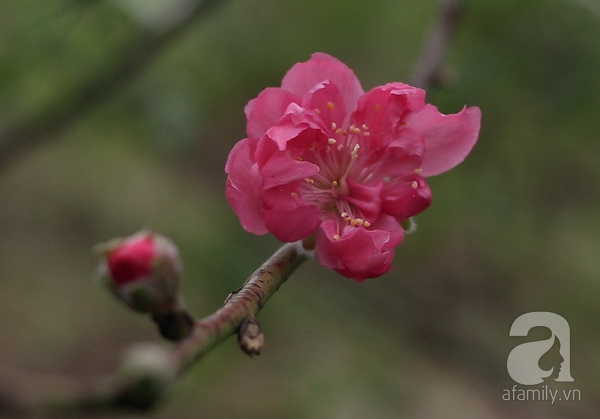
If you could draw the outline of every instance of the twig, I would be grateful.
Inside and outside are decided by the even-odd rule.
[[[38,112],[24,120],[15,122],[0,132],[0,169],[5,168],[10,160],[27,149],[42,142],[48,141],[58,134],[79,117],[87,113],[102,102],[145,69],[147,64],[188,28],[222,0],[200,0],[192,11],[178,24],[160,34],[145,33],[137,37],[129,46],[121,51],[120,57],[112,67],[99,69],[97,73],[87,77],[85,81],[68,91]]]
[[[274,294],[293,271],[308,258],[301,242],[296,242],[285,245],[249,277],[243,287],[232,295],[221,309],[197,323],[193,334],[178,345],[171,357],[178,366],[178,371],[182,372],[194,362],[223,340],[235,332],[247,317],[256,317],[270,297]]]
[[[161,400],[165,392],[192,364],[200,359],[213,348],[235,333],[247,319],[251,319],[252,338],[257,332],[255,318],[266,303],[299,265],[308,258],[301,241],[284,245],[250,276],[244,285],[227,300],[224,306],[209,316],[197,322],[191,335],[170,350],[159,344],[148,344],[136,345],[130,349],[117,375],[102,380],[92,385],[79,385],[63,378],[49,379],[45,377],[39,393],[47,393],[32,397],[30,389],[20,391],[19,387],[42,380],[0,368],[0,382],[11,382],[11,391],[0,388],[0,414],[16,417],[31,417],[40,412],[47,414],[75,415],[87,412],[126,410],[148,410]],[[23,384],[14,386],[15,381]]]
[[[429,35],[428,41],[423,49],[419,58],[414,66],[412,75],[410,78],[410,84],[426,89],[439,80],[441,66],[449,43],[457,27],[462,7],[462,0],[441,0],[437,18],[433,27]]]

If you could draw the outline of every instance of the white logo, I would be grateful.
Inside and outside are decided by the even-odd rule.
[[[558,375],[554,380],[558,382],[574,382],[570,370],[570,331],[569,324],[562,316],[549,312],[531,312],[519,316],[512,325],[509,336],[527,336],[530,329],[537,326],[547,327],[553,335],[548,339],[520,344],[511,351],[508,357],[507,364],[508,373],[514,381],[524,385],[533,385],[542,383],[544,378],[550,377],[555,371],[556,365],[548,370],[544,370],[539,367],[539,359],[550,350],[557,339],[560,346],[560,355],[563,360],[558,368]]]

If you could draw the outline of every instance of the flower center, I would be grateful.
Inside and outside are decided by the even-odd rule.
[[[331,123],[331,136],[327,141],[320,144],[315,143],[303,154],[302,159],[313,163],[319,166],[320,170],[315,176],[305,179],[303,186],[303,195],[305,199],[313,203],[322,210],[326,212],[333,212],[340,221],[340,225],[349,225],[353,227],[370,226],[369,221],[364,220],[361,211],[352,202],[352,193],[349,179],[358,182],[363,177],[364,167],[364,157],[360,153],[361,147],[360,142],[364,136],[369,136],[368,126],[364,125],[360,128],[351,125],[346,129],[339,128],[336,124]]]

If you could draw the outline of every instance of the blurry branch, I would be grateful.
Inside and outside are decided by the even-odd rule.
[[[96,73],[87,76],[81,84],[72,87],[69,91],[65,92],[42,109],[23,120],[17,121],[0,131],[0,169],[6,167],[11,158],[38,144],[49,140],[66,128],[78,118],[91,110],[144,70],[153,59],[199,19],[207,14],[221,0],[199,0],[193,10],[178,24],[159,34],[145,32],[141,34],[120,52],[120,56],[111,67],[98,69]]]
[[[209,351],[234,333],[239,332],[238,343],[250,355],[258,354],[264,342],[256,317],[268,300],[279,288],[299,265],[308,258],[301,241],[284,245],[247,279],[243,287],[229,296],[223,307],[204,319],[196,322],[192,334],[170,349],[158,344],[138,344],[129,349],[117,374],[91,385],[78,383],[62,378],[41,377],[22,374],[0,367],[0,416],[30,417],[42,414],[45,418],[49,415],[75,415],[122,410],[132,410],[145,411],[155,406],[171,386],[192,364],[200,359]]]
[[[431,31],[428,40],[419,57],[413,69],[413,72],[410,78],[410,84],[425,89],[430,87],[442,78],[442,65],[445,54],[451,39],[457,27],[462,7],[462,0],[441,0],[437,18]]]

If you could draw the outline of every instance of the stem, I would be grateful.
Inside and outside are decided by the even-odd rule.
[[[178,24],[157,35],[148,31],[140,33],[131,40],[129,45],[116,53],[118,56],[108,68],[102,68],[85,77],[83,81],[62,93],[45,106],[32,114],[11,124],[6,124],[0,132],[0,170],[6,168],[11,159],[35,146],[52,140],[75,121],[95,108],[146,69],[148,64],[176,40],[199,19],[203,17],[223,0],[198,0],[189,14]]]
[[[412,77],[410,77],[410,84],[427,90],[433,84],[437,82],[440,76],[440,72],[446,51],[457,27],[463,4],[463,0],[440,0],[440,5],[438,15],[433,27],[430,31],[428,41],[422,50],[419,58],[414,67]]]
[[[242,288],[231,296],[223,307],[211,315],[197,322],[191,335],[180,343],[171,354],[173,362],[177,367],[179,373],[185,371],[192,363],[200,358],[226,338],[235,333],[242,323],[248,317],[256,317],[268,300],[279,288],[299,265],[307,259],[307,255],[300,242],[286,244],[282,247],[249,277]]]

